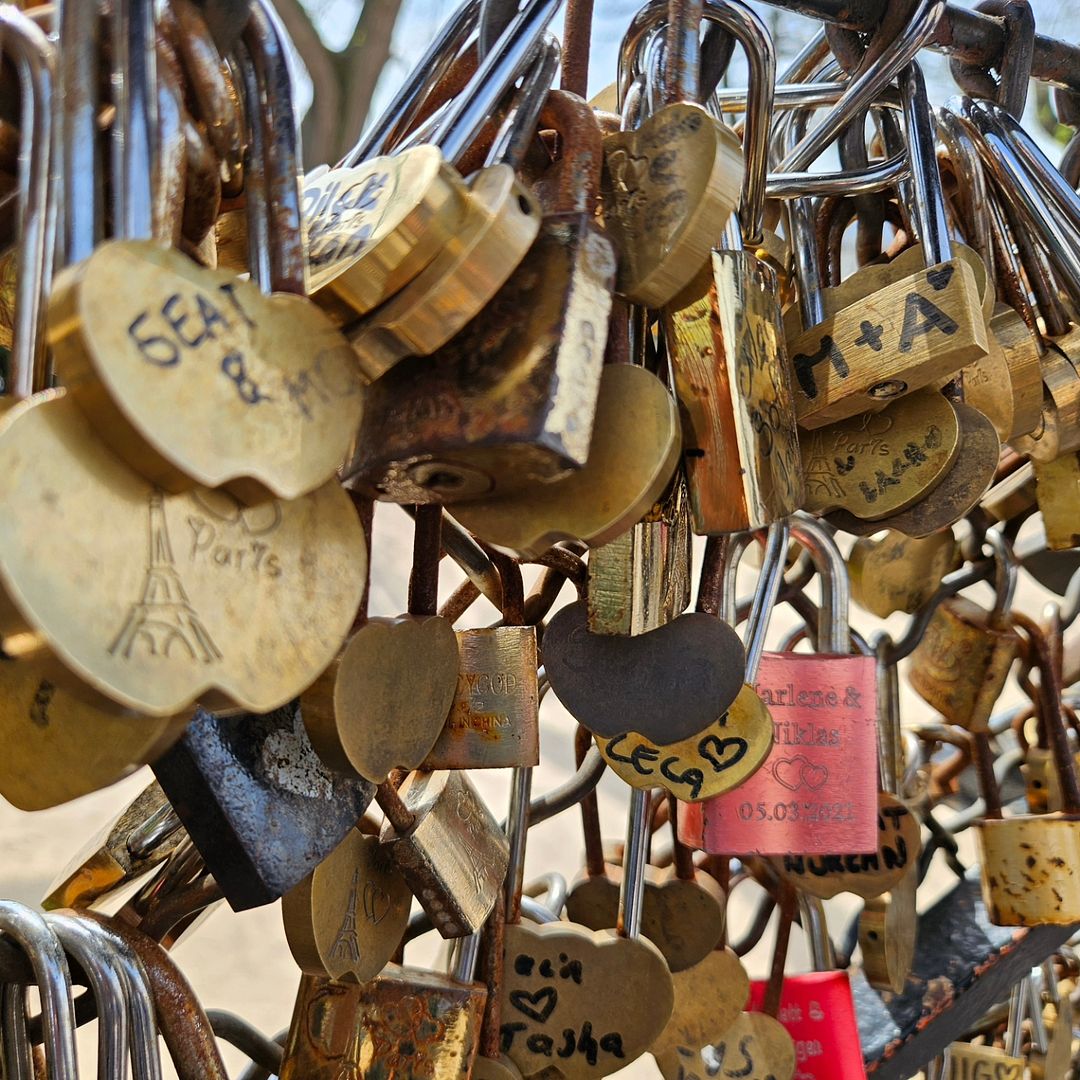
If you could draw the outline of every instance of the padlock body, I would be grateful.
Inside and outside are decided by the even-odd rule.
[[[1069,452],[1050,462],[1034,462],[1037,502],[1043,518],[1047,545],[1051,550],[1066,550],[1080,545],[1080,452]]]
[[[536,632],[534,627],[505,626],[457,631],[460,665],[456,693],[445,726],[422,767],[427,770],[524,767],[539,764],[539,736]]]
[[[303,975],[284,1052],[281,1080],[340,1080],[345,1077],[372,1080],[444,1080],[468,1076],[476,1054],[487,989],[481,984],[459,984],[442,975],[420,969],[388,965],[381,975],[367,983],[352,985],[310,975]]]
[[[500,896],[509,856],[507,838],[464,774],[459,771],[423,773],[412,772],[398,791],[406,806],[417,818],[407,834],[397,834],[390,822],[386,821],[379,839],[388,846],[402,875],[443,938],[464,937],[480,929]]]
[[[797,1069],[795,1075],[803,1080],[865,1080],[866,1075],[849,977],[846,971],[808,973],[783,978],[778,1018],[795,1042]],[[751,982],[750,1010],[761,1012],[767,987],[765,980]]]
[[[791,653],[764,653],[755,687],[772,714],[775,741],[768,760],[750,779],[731,792],[698,804],[679,804],[679,830],[684,843],[717,854],[753,853],[765,855],[867,853],[877,851],[878,837],[876,672],[873,657]]]
[[[1050,462],[1063,454],[1080,449],[1080,370],[1076,367],[1080,356],[1080,329],[1075,329],[1055,341],[1047,341],[1048,346],[1041,358],[1043,393],[1041,418],[1031,433],[1012,439],[1012,445],[1019,453],[1026,454],[1035,461]]]
[[[688,307],[666,314],[675,386],[680,405],[684,439],[684,449],[694,531],[702,536],[766,526],[803,506],[804,484],[786,354],[786,344],[778,305],[776,275],[770,266],[745,251],[714,250],[711,255],[712,278],[708,294]]]
[[[978,825],[983,898],[992,924],[1004,926],[1068,925],[1080,921],[1080,821],[1053,814],[981,821]]]
[[[1013,1080],[1022,1080],[1025,1073],[1025,1063],[1023,1059],[1006,1054],[1004,1050],[991,1046],[977,1046],[965,1043],[952,1043],[949,1048],[949,1065],[948,1080]]]
[[[1062,800],[1060,783],[1050,750],[1032,746],[1027,752],[1024,761],[1021,765],[1021,773],[1025,783],[1027,805],[1031,813],[1038,814],[1060,811],[1062,807]],[[1080,753],[1076,753],[1073,758],[1075,767],[1080,768]]]
[[[809,430],[865,412],[882,408],[897,397],[942,380],[988,353],[988,330],[983,316],[980,292],[971,265],[964,259],[954,259],[896,281],[836,311],[820,324],[788,334],[788,347],[796,412],[800,426]]]
[[[587,460],[610,312],[615,260],[611,242],[585,216],[549,217],[525,258],[488,305],[456,336],[430,357],[406,359],[370,385],[364,421],[346,473],[350,484],[380,499],[402,503],[450,502],[504,494],[564,475]]]
[[[684,483],[676,482],[666,498],[655,505],[643,520],[615,539],[590,550],[588,566],[587,607],[589,632],[594,634],[633,636],[653,630],[675,618],[689,607],[692,587],[690,571],[691,535],[687,494]]]
[[[924,700],[950,721],[972,731],[985,731],[994,706],[1003,689],[1019,646],[1019,639],[1013,630],[990,626],[989,613],[965,597],[951,597],[938,606],[923,637],[913,653],[909,674],[911,685]]]

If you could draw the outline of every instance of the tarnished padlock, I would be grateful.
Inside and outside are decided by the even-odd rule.
[[[365,401],[365,423],[344,472],[349,484],[385,500],[404,503],[451,502],[509,493],[559,476],[587,461],[609,320],[615,265],[613,247],[594,219],[602,156],[600,128],[590,108],[574,96],[552,90],[540,115],[540,127],[554,129],[560,138],[560,157],[537,183],[545,213],[538,238],[502,288],[467,326],[433,355],[404,360],[371,384]]]
[[[539,696],[536,627],[524,625],[524,596],[520,567],[512,560],[496,556],[503,585],[503,625],[457,631],[459,666],[456,692],[444,726],[421,767],[426,770],[524,767],[539,764]]]
[[[1013,617],[1025,632],[1040,669],[1041,708],[1062,795],[1061,812],[1004,818],[986,733],[974,732],[972,738],[980,786],[986,805],[986,815],[978,825],[983,896],[991,921],[1000,926],[1068,925],[1080,919],[1080,788],[1061,709],[1058,660],[1060,621],[1055,606],[1046,632],[1017,612]]]
[[[427,773],[411,772],[399,792],[387,783],[379,786],[378,800],[386,816],[379,839],[392,853],[396,865],[442,937],[464,937],[479,930],[500,897],[509,854],[506,838],[464,773],[458,770]]]
[[[988,537],[994,544],[997,569],[994,607],[988,611],[965,597],[949,597],[937,607],[921,640],[914,650],[908,680],[922,698],[951,722],[970,730],[985,730],[994,706],[1004,687],[1019,646],[1019,637],[1009,625],[1007,615],[1015,588],[1016,569],[1011,550],[995,531]]]
[[[911,209],[926,268],[825,319],[814,282],[800,281],[801,331],[789,325],[788,348],[793,374],[792,383],[799,425],[809,429],[880,408],[896,398],[943,379],[989,351],[981,297],[971,266],[954,252],[944,227],[945,211],[934,147],[933,123],[920,68],[914,62],[906,68],[900,80],[905,102],[905,117],[917,197]]]
[[[804,504],[803,464],[799,448],[775,271],[754,253],[761,236],[767,162],[767,145],[775,78],[775,57],[770,36],[755,12],[745,5],[729,2],[710,5],[706,17],[722,23],[747,49],[751,76],[744,146],[746,169],[741,205],[725,235],[728,243],[711,251],[711,273],[706,296],[677,311],[672,304],[665,312],[665,329],[683,425],[684,457],[695,533],[707,535],[761,527],[794,512]]]
[[[468,1075],[476,1052],[487,989],[459,966],[463,980],[419,968],[390,965],[366,984],[352,985],[308,974],[302,977],[282,1061],[281,1080],[335,1080],[342,1076],[392,1075],[404,1080],[437,1080]]]

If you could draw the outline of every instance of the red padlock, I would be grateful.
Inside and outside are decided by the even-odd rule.
[[[738,789],[699,804],[681,804],[679,818],[681,841],[714,854],[810,855],[859,854],[877,851],[877,702],[875,661],[872,655],[848,655],[850,586],[843,558],[825,526],[802,513],[791,518],[791,534],[810,551],[822,577],[823,591],[818,642],[824,653],[764,653],[754,686],[772,714],[775,735],[773,748],[764,765]],[[731,621],[737,557],[727,567],[728,616]]]
[[[795,1045],[796,1067],[793,1080],[867,1080],[848,972],[835,970],[831,942],[828,936],[822,901],[800,893],[799,900],[803,928],[808,934],[812,962],[816,970],[805,974],[784,976],[780,992],[777,1018],[791,1036]],[[752,981],[749,1010],[753,1012],[763,1011],[768,987],[768,980]]]

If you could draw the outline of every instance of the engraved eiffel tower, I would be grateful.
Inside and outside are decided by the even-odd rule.
[[[360,950],[356,927],[356,910],[359,900],[360,869],[356,868],[353,875],[351,888],[347,902],[345,917],[331,948],[331,957],[348,961],[358,962],[360,958]]]
[[[178,644],[186,649],[191,659],[208,663],[221,659],[222,655],[189,601],[175,565],[164,512],[162,492],[155,490],[150,496],[147,564],[141,598],[132,605],[121,629],[109,648],[109,653],[129,659],[136,647],[140,647],[150,655],[168,657],[173,646]]]

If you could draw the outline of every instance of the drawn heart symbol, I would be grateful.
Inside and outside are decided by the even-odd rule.
[[[632,637],[589,634],[585,603],[579,602],[562,608],[552,619],[543,637],[543,659],[550,685],[570,714],[596,735],[608,738],[631,729],[663,747],[703,731],[720,718],[737,697],[743,687],[744,653],[740,638],[728,624],[705,613],[684,614],[655,630]],[[727,741],[716,740],[716,747],[722,750]]]
[[[745,755],[748,749],[748,741],[741,737],[731,737],[721,738],[711,734],[701,740],[699,744],[699,751],[712,765],[718,773],[739,763]],[[733,751],[729,757],[726,756],[729,749]]]
[[[541,1024],[546,1021],[557,1004],[558,998],[556,990],[551,987],[545,987],[533,993],[523,990],[516,990],[510,993],[510,1001],[512,1005],[527,1016]]]
[[[806,762],[802,769],[801,776],[804,783],[809,787],[814,790],[821,788],[828,780],[829,774],[827,767],[815,764],[810,762]]]
[[[729,129],[713,120],[699,105],[681,102],[658,111],[633,130],[610,135],[604,140],[605,170],[602,185],[605,205],[613,208],[606,223],[620,253],[619,290],[633,300],[654,307],[661,307],[693,279],[707,260],[711,242],[738,201],[745,169],[740,145]]]
[[[195,700],[205,707],[265,713],[295,698],[334,658],[353,619],[364,587],[367,551],[356,510],[336,481],[300,498],[277,503],[281,515],[257,514],[257,537],[250,515],[213,513],[206,507],[236,500],[220,491],[165,495],[130,469],[102,443],[65,391],[50,391],[11,408],[0,424],[0,584],[7,600],[2,625],[4,633],[31,632],[85,696],[87,687],[124,708],[156,718],[191,713]],[[57,590],[54,566],[62,566],[72,588]]]
[[[502,988],[502,1044],[504,1052],[525,1077],[534,1076],[556,1063],[563,1080],[598,1080],[638,1058],[662,1032],[672,1013],[674,998],[672,977],[660,951],[645,938],[620,938],[611,930],[595,932],[569,922],[544,925],[515,924],[506,927]],[[648,987],[646,994],[626,993],[629,986]]]
[[[955,264],[951,263],[946,263],[927,272],[926,279],[935,291],[939,291],[945,288],[951,280],[955,272]]]
[[[804,784],[803,770],[809,763],[805,756],[800,754],[792,758],[779,758],[772,765],[773,773],[777,781],[790,791],[797,791]]]
[[[330,480],[346,454],[360,424],[363,407],[363,382],[355,354],[324,313],[304,297],[293,295],[264,296],[255,285],[228,272],[203,268],[179,251],[147,241],[117,241],[100,245],[92,256],[58,276],[49,307],[49,344],[66,387],[102,437],[133,469],[170,491],[226,486],[245,502],[302,496]]]
[[[381,784],[392,768],[414,769],[427,757],[443,729],[456,692],[459,666],[458,642],[449,621],[436,616],[401,616],[394,618],[371,618],[354,634],[338,658],[302,696],[302,710],[307,731],[320,757],[331,767]]]

